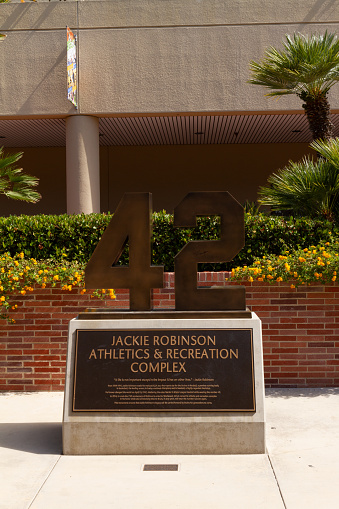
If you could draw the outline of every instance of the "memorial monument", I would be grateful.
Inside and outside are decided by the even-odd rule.
[[[175,258],[175,310],[152,310],[151,289],[163,287],[163,267],[151,266],[151,224],[152,218],[151,195],[147,193],[125,193],[85,270],[86,288],[128,288],[130,292],[130,311],[90,309],[70,321],[69,330],[63,424],[63,454],[218,454],[265,453],[264,389],[261,324],[257,316],[246,308],[245,288],[241,286],[197,288],[197,263],[230,261],[244,245],[244,211],[237,201],[227,192],[197,192],[188,194],[174,210],[174,226],[179,227],[195,227],[197,216],[219,215],[221,225],[220,240],[188,242]],[[129,266],[116,266],[127,240],[129,247]]]

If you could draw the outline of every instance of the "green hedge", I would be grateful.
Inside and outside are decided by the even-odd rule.
[[[26,257],[32,257],[38,260],[51,258],[58,259],[62,258],[62,253],[66,253],[67,260],[87,261],[94,250],[111,217],[103,214],[77,215],[64,215],[11,216],[6,218],[0,218],[0,235],[1,243],[0,252],[9,252],[11,256],[22,251]]]
[[[19,252],[38,260],[51,258],[56,259],[64,258],[81,262],[87,262],[111,218],[111,215],[100,214],[62,215],[12,216],[0,219],[0,253],[9,252],[12,256]],[[312,220],[305,218],[298,219],[267,216],[263,214],[255,215],[245,214],[246,236],[245,246],[232,262],[223,264],[206,264],[199,266],[199,270],[228,270],[239,265],[251,265],[255,257],[261,257],[271,254],[281,254],[286,250],[293,250],[327,242],[339,236],[339,229],[331,223],[320,220]],[[165,271],[173,270],[173,258],[187,241],[203,239],[218,239],[219,231],[219,219],[214,217],[198,218],[197,227],[193,229],[173,228],[173,216],[161,212],[153,214],[153,265],[165,265]],[[121,256],[120,263],[128,263],[128,249]]]

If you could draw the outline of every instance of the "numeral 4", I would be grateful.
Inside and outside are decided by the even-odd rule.
[[[126,193],[121,200],[111,220],[86,267],[85,274],[86,288],[128,288],[130,292],[130,310],[151,310],[151,288],[163,288],[163,267],[150,265],[151,261],[151,249],[152,199],[150,193]],[[128,240],[129,244],[129,266],[115,266]]]

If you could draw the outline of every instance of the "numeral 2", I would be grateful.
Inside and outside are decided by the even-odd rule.
[[[202,241],[192,241],[185,245],[175,258],[175,301],[177,310],[242,310],[246,309],[245,298],[245,288],[241,286],[232,286],[213,288],[197,288],[197,266],[199,262],[210,262],[210,263],[231,261],[238,253],[244,245],[245,234],[244,229],[244,212],[240,204],[227,192],[197,192],[188,194],[174,210],[174,225],[180,227],[196,227],[196,216],[218,215],[221,219],[221,231],[220,240]]]

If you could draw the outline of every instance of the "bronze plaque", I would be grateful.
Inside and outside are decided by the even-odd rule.
[[[252,329],[204,329],[112,330],[77,330],[74,381],[73,411],[209,411],[242,411],[255,412],[253,353]]]

